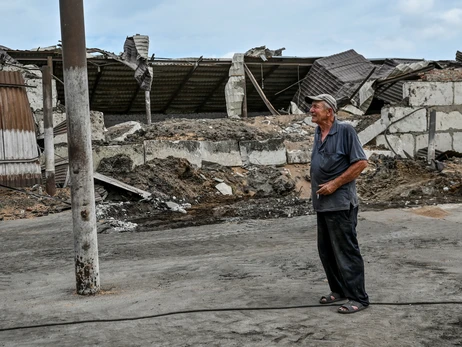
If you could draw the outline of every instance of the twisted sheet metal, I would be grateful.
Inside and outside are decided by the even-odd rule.
[[[39,161],[39,156],[36,141],[35,127],[32,114],[26,92],[25,87],[14,87],[14,85],[24,85],[24,81],[19,71],[0,71],[0,183],[12,187],[28,187],[41,182],[41,173]],[[1,86],[2,84],[11,86]]]

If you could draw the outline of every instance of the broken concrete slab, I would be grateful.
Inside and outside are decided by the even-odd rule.
[[[355,116],[360,116],[364,115],[364,111],[350,104],[347,105],[341,108],[342,111],[346,112]]]
[[[285,144],[286,150],[287,164],[298,164],[309,163],[311,159],[312,147],[312,141],[295,142],[285,141],[284,146]]]
[[[157,158],[164,159],[170,156],[177,158],[183,158],[188,160],[192,164],[201,167],[202,157],[201,149],[201,145],[199,141],[177,141],[155,140],[144,140],[145,154],[145,160],[148,161]]]
[[[413,134],[402,134],[398,135],[387,135],[386,140],[384,135],[379,135],[376,139],[376,144],[384,146],[389,149],[388,143],[390,143],[391,148],[394,152],[402,157],[407,157],[405,152],[409,154],[410,156],[414,156],[416,151],[415,148],[415,140]]]
[[[270,139],[263,141],[249,140],[251,141],[240,141],[240,151],[242,160],[245,165],[251,164],[254,165],[283,165],[287,163],[286,153],[286,149],[284,145],[284,139]]]
[[[365,129],[359,133],[358,132],[358,137],[360,141],[363,146],[365,145],[382,133],[387,127],[389,123],[390,122],[386,120],[382,118],[381,118]]]
[[[379,135],[383,133],[392,122],[398,122],[390,126],[390,132],[423,132],[427,130],[427,110],[413,107],[384,107],[381,112],[381,118],[365,129],[358,133],[359,140],[364,146]]]
[[[200,141],[201,160],[210,162],[217,163],[224,166],[242,166],[243,162],[241,156],[238,142],[233,140],[227,141]]]
[[[300,150],[287,150],[286,154],[287,156],[287,163],[290,164],[296,164],[309,163],[311,159],[311,152]]]
[[[152,194],[148,192],[129,185],[116,179],[104,175],[96,172],[94,172],[93,175],[94,179],[110,184],[128,191],[136,194],[140,196],[145,199],[150,199],[152,195]]]
[[[122,142],[126,140],[127,136],[134,133],[142,128],[141,123],[134,121],[127,121],[129,122],[120,123],[113,126],[107,129],[105,136],[106,141],[111,142]]]
[[[127,144],[125,145],[119,145],[103,146],[95,147],[93,150],[93,166],[95,170],[98,168],[100,161],[104,158],[110,158],[122,154],[129,156],[132,159],[134,167],[145,163],[145,149],[143,144]]]

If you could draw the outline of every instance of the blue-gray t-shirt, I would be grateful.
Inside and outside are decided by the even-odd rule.
[[[355,130],[350,124],[338,121],[336,118],[329,132],[323,142],[321,139],[321,128],[316,127],[314,142],[311,159],[311,167],[310,169],[313,207],[316,212],[325,212],[332,211],[349,210],[351,205],[358,206],[358,201],[355,180],[345,184],[337,189],[333,194],[317,196],[316,192],[320,185],[336,178],[346,171],[350,165],[360,160],[367,160],[367,159]]]

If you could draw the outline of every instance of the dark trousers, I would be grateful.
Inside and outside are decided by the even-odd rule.
[[[317,212],[318,241],[318,252],[328,280],[331,291],[339,294],[346,298],[354,300],[366,306],[369,305],[369,299],[365,290],[364,265],[357,239],[356,227],[357,223],[358,207],[351,206],[349,210],[326,212]]]

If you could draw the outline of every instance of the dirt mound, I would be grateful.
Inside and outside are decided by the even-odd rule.
[[[133,166],[131,158],[125,155],[119,155],[112,158],[102,160],[97,171],[108,175],[134,187],[150,192],[155,196],[160,194],[162,199],[170,199],[195,204],[202,202],[218,201],[225,196],[221,194],[217,188],[217,184],[224,183],[232,188],[232,195],[234,199],[245,197],[283,196],[295,192],[295,182],[288,171],[283,168],[269,167],[254,167],[247,169],[225,167],[217,164],[205,163],[204,168],[196,168],[185,159],[170,157],[163,159],[154,159],[143,165],[138,166],[132,169],[127,169]]]
[[[277,137],[292,141],[302,141],[308,139],[313,132],[313,128],[304,122],[306,115],[285,115],[281,116],[267,116],[251,117],[243,119],[231,119],[227,118],[215,119],[172,119],[157,123],[154,123],[135,133],[127,136],[126,142],[136,142],[153,139],[158,140],[205,140],[214,141],[237,140],[264,140]]]
[[[33,188],[10,190],[11,189],[0,188],[0,220],[26,219],[44,216],[50,214],[61,212],[67,209],[70,209],[70,188],[57,188],[56,195],[52,198],[46,195],[44,186],[37,186]]]
[[[98,172],[108,175],[132,186],[152,193],[154,198],[148,201],[139,201],[139,198],[108,185],[104,187],[109,193],[107,199],[113,202],[98,208],[105,210],[101,215],[101,219],[114,218],[131,221],[141,225],[138,230],[162,228],[168,226],[169,228],[216,223],[232,219],[271,218],[306,214],[311,205],[300,197],[300,180],[305,180],[301,176],[294,177],[290,170],[284,167],[267,167],[231,168],[212,163],[204,163],[203,168],[197,168],[184,159],[169,157],[165,159],[154,159],[128,172],[111,167],[124,162],[123,168],[131,167],[131,159],[123,155],[101,161]],[[223,195],[216,187],[221,184],[225,184],[232,189],[232,195]],[[291,168],[293,172],[304,172],[302,168]]]
[[[443,203],[453,203],[462,201],[462,162],[460,158],[453,158],[444,162],[445,168],[440,172],[434,169],[422,160],[400,159],[374,155],[369,158],[369,168],[357,179],[358,192],[363,202],[367,205],[371,206],[393,207],[427,205]]]

